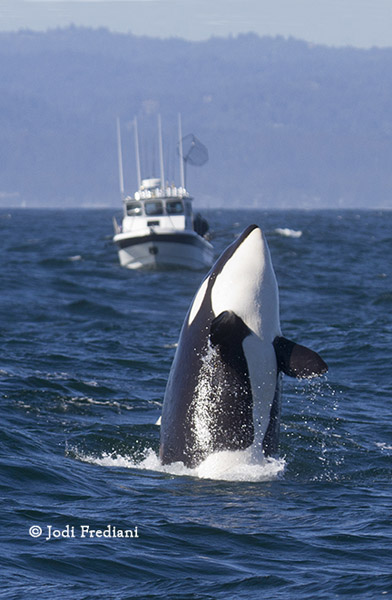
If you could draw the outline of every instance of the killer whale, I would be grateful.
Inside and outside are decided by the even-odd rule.
[[[161,419],[160,456],[163,465],[179,461],[190,467],[196,466],[210,454],[224,450],[243,450],[250,447],[260,457],[276,454],[278,450],[281,406],[281,373],[294,377],[309,377],[324,374],[329,368],[317,353],[282,336],[280,327],[278,287],[266,239],[258,226],[251,225],[222,253],[201,284],[192,302],[183,324],[166,388]]]

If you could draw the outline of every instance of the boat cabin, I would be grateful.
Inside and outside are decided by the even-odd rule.
[[[151,216],[163,216],[182,215],[191,216],[192,212],[191,201],[189,200],[168,198],[166,199],[162,198],[162,199],[141,200],[131,199],[126,199],[126,215],[131,217],[142,216],[150,217]]]
[[[128,196],[124,200],[124,221],[123,226],[125,230],[133,229],[141,227],[173,227],[176,229],[193,229],[192,199],[183,187],[178,188],[173,185],[162,189],[160,179],[151,179],[143,180],[140,189],[135,193],[133,197]]]

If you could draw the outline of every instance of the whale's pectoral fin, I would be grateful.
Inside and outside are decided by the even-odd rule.
[[[317,353],[302,345],[298,344],[283,337],[277,336],[273,343],[276,355],[279,370],[292,377],[304,378],[308,378],[321,375],[328,371],[328,366]]]
[[[212,345],[228,346],[229,345],[236,341],[242,341],[250,332],[249,328],[237,314],[232,311],[224,311],[214,318],[211,324],[210,331],[210,338]]]

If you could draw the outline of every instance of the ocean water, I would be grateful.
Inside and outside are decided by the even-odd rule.
[[[160,415],[165,386],[182,320],[204,273],[175,270],[130,272],[120,267],[111,240],[111,211],[87,211],[1,210],[0,215],[0,334],[1,598],[87,600],[166,599],[172,600],[392,598],[392,388],[391,384],[392,340],[392,212],[314,212],[210,211],[208,215],[218,253],[249,223],[258,223],[266,233],[280,289],[281,319],[283,334],[318,351],[329,364],[329,374],[311,382],[284,378],[280,456],[261,465],[253,464],[246,452],[215,456],[192,471],[180,465],[162,468],[157,457]]]

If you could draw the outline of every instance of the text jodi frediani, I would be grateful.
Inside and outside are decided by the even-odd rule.
[[[36,525],[29,528],[29,535],[34,538],[38,538],[43,537],[47,541],[54,539],[69,538],[83,538],[87,539],[98,538],[139,538],[138,530],[137,526],[130,529],[122,529],[112,525],[108,524],[104,529],[94,529],[87,525],[74,526],[68,525],[63,529],[54,528],[52,525],[47,525],[43,528]]]

